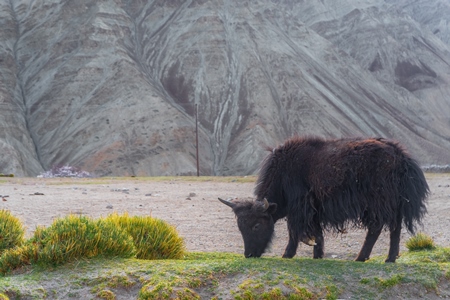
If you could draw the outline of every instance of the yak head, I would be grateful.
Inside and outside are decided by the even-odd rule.
[[[277,208],[277,204],[273,203],[269,203],[265,198],[263,201],[241,201],[233,202],[219,198],[221,202],[232,208],[237,218],[238,226],[243,238],[245,250],[244,254],[246,258],[253,257],[260,257],[264,252],[271,242],[274,231],[274,221],[272,216],[275,212]]]

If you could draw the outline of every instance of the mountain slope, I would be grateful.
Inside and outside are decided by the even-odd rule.
[[[34,175],[54,165],[70,164],[99,175],[147,175],[194,174],[196,170],[196,106],[198,110],[198,131],[201,175],[254,174],[265,154],[265,148],[275,146],[293,134],[315,134],[327,137],[356,136],[383,136],[397,139],[406,145],[422,164],[444,164],[450,161],[449,77],[450,53],[445,35],[449,28],[442,25],[449,17],[426,4],[419,15],[408,4],[413,1],[344,1],[337,3],[329,0],[316,3],[308,1],[228,1],[224,0],[170,1],[45,1],[18,1],[0,0],[3,15],[1,27],[1,84],[0,146],[4,154],[0,159],[0,172],[13,172],[19,175]],[[433,32],[434,24],[440,24],[439,36]],[[428,13],[435,21],[426,23]],[[444,1],[434,0],[446,8]]]

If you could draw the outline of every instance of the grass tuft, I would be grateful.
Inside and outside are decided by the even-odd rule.
[[[150,260],[157,259],[179,259],[183,257],[185,252],[185,245],[183,240],[178,234],[175,228],[164,221],[159,219],[153,218],[149,216],[135,216],[131,217],[127,214],[120,215],[116,214],[111,214],[105,220],[123,229],[132,236],[136,249],[137,249],[136,258],[141,259],[146,259]]]
[[[25,233],[24,227],[20,220],[14,216],[7,210],[0,210],[0,256],[5,250],[20,246],[24,241],[24,231]]]
[[[405,276],[401,274],[396,274],[391,277],[386,279],[376,277],[375,279],[374,277],[375,282],[377,282],[381,287],[385,288],[389,288],[399,284],[404,280]]]
[[[123,229],[101,219],[96,221],[86,216],[81,216],[69,215],[67,217],[55,220],[49,228],[38,228],[30,242],[35,244],[39,247],[38,260],[41,263],[55,266],[82,258],[90,258],[99,256],[112,257],[132,257],[136,251],[131,237]]]
[[[1,291],[0,293],[0,300],[9,300],[9,297],[3,293]]]
[[[95,295],[99,298],[102,299],[110,300],[114,300],[116,299],[116,295],[110,290],[108,289],[104,289],[100,291]]]
[[[433,240],[430,236],[420,232],[414,236],[409,239],[408,240],[405,245],[409,251],[434,250],[436,247]]]
[[[165,282],[161,282],[160,284],[154,285],[150,283],[147,284],[142,287],[139,293],[139,295],[138,299],[146,300],[149,299],[169,299],[173,293],[173,289],[171,285]]]
[[[12,248],[5,251],[3,253],[0,257],[0,274],[5,274],[22,267],[28,265],[32,264],[32,263],[37,261],[37,249],[36,245],[32,244],[26,244],[28,245],[23,245],[19,247]]]
[[[17,241],[8,243],[8,247],[0,257],[0,273],[5,274],[27,265],[36,264],[43,266],[56,266],[70,262],[97,257],[116,257],[127,258],[135,256],[140,259],[178,259],[184,257],[185,251],[184,241],[178,234],[175,228],[164,221],[155,218],[113,214],[107,217],[96,220],[83,216],[70,215],[64,218],[57,219],[47,228],[37,227],[32,238],[23,243],[23,234],[16,238]],[[8,220],[13,220],[12,224],[19,225],[21,224],[11,216],[6,214]],[[5,232],[7,237],[11,236],[7,228]],[[17,232],[18,228],[12,231]]]
[[[20,246],[6,250],[0,257],[0,273],[5,274],[19,268],[27,265],[36,263],[44,266],[48,265],[55,266],[83,258],[90,258],[99,256],[110,257],[121,257],[125,258],[132,257],[136,252],[132,238],[127,232],[111,223],[100,219],[96,221],[87,217],[81,216],[70,215],[64,218],[56,219],[49,228],[38,227],[34,233],[33,237]]]

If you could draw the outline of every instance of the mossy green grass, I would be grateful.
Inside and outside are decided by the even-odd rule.
[[[39,297],[43,295],[51,295],[55,298],[62,298],[69,293],[75,297],[96,297],[105,299],[129,293],[140,299],[337,299],[341,297],[360,299],[390,299],[399,294],[407,298],[418,297],[417,291],[438,295],[450,280],[450,263],[447,259],[450,255],[450,249],[437,247],[433,250],[406,252],[393,264],[385,264],[382,257],[377,257],[364,263],[358,262],[328,259],[316,260],[305,258],[286,259],[269,257],[257,259],[246,259],[241,255],[225,253],[188,253],[180,260],[141,260],[133,258],[100,258],[88,260],[82,260],[55,267],[34,266],[16,274],[0,277],[0,292],[11,297]],[[57,288],[64,282],[64,289]]]

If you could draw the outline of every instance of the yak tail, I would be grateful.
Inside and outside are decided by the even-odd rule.
[[[429,188],[422,170],[414,159],[408,158],[405,162],[405,173],[401,176],[399,188],[400,188],[400,212],[402,215],[404,224],[410,233],[414,234],[416,224],[422,224],[421,221],[427,211],[426,206],[426,198],[429,193]]]

